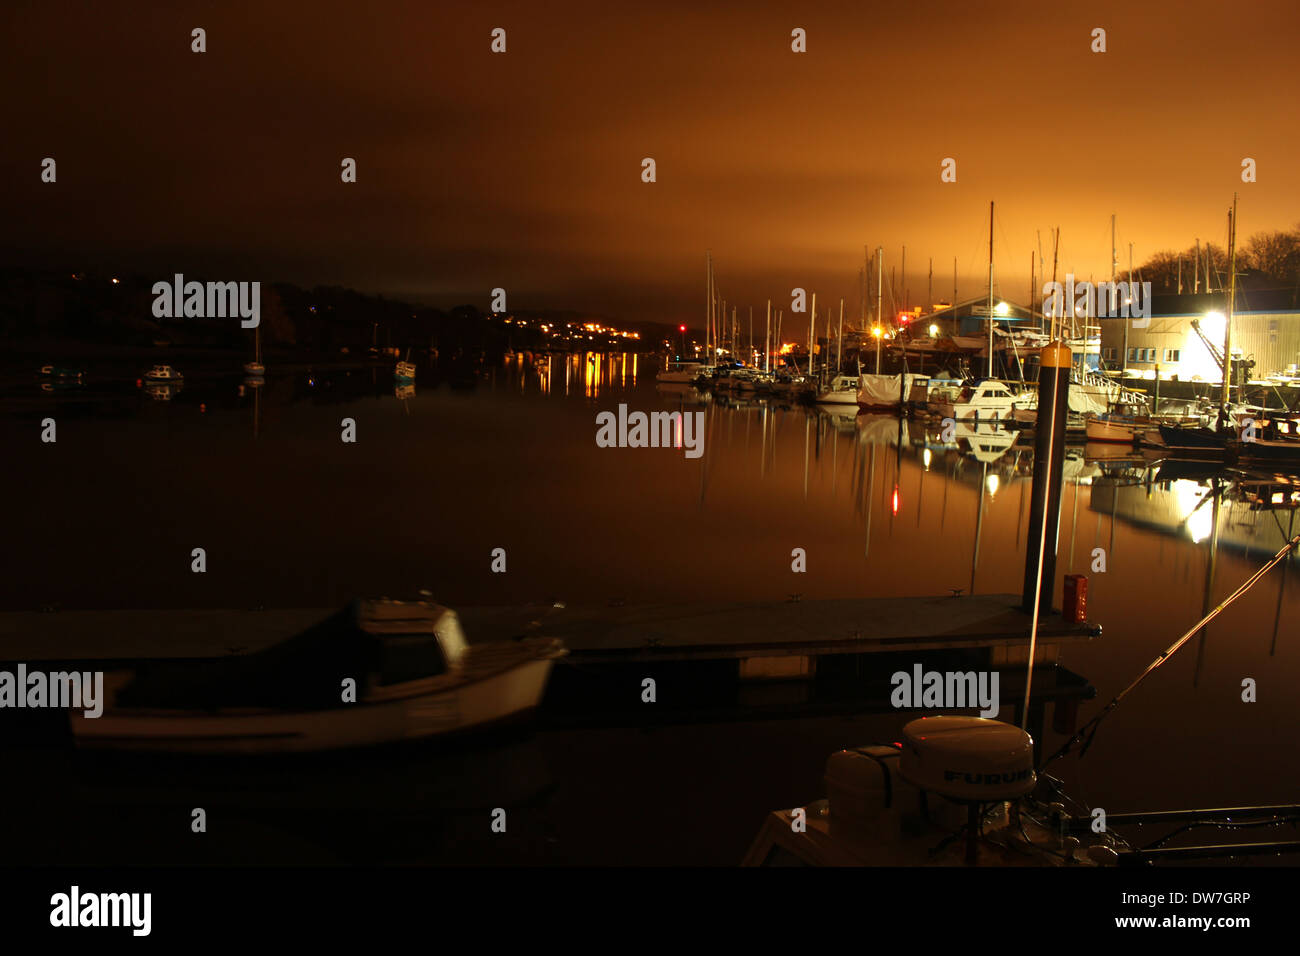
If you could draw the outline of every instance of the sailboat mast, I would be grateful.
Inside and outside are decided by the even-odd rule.
[[[706,354],[708,364],[712,364],[712,279],[711,252],[706,252]]]
[[[1124,330],[1122,342],[1122,351],[1120,381],[1121,388],[1126,380],[1129,345],[1129,338],[1130,322],[1126,319],[1124,323]],[[1112,267],[1111,280],[1113,289],[1118,261],[1115,239],[1115,215],[1112,213]],[[1133,281],[1130,250],[1130,272],[1128,278],[1129,283]]]
[[[837,337],[837,374],[842,374],[842,337],[843,331],[844,301],[841,297],[840,306],[839,323]]]
[[[764,369],[765,373],[771,370],[770,362],[771,340],[771,301],[769,297],[767,301],[765,338],[764,359]]]
[[[870,276],[869,255],[869,247],[864,245],[864,261],[862,285],[860,325],[865,329],[866,325],[868,290],[868,285]]]
[[[902,247],[902,253],[899,278],[900,282],[899,288],[900,294],[905,300],[905,311],[907,306],[906,295],[905,291],[906,287],[905,271],[906,259],[906,248],[904,244]]]
[[[1053,287],[1055,290],[1058,273],[1059,241],[1059,226],[1054,230],[1053,253]],[[1057,333],[1056,313],[1063,308],[1063,300],[1054,296],[1054,308],[1051,320],[1051,336],[1053,341],[1058,341],[1060,337]]]
[[[883,335],[883,247],[877,247],[877,301],[876,328],[872,330],[876,338],[876,374],[880,374],[881,358],[881,342]]]
[[[810,320],[809,339],[809,363],[808,374],[810,378],[813,376],[813,353],[815,332],[816,310],[816,293],[812,293],[812,308]]]
[[[1231,342],[1232,326],[1235,303],[1236,274],[1235,269],[1235,238],[1237,195],[1235,192],[1233,206],[1229,216],[1229,251],[1230,273],[1229,293],[1227,301],[1224,346],[1224,369],[1222,391],[1222,404],[1225,408],[1230,401],[1232,363]]]
[[[988,325],[988,338],[987,349],[988,353],[987,370],[987,377],[993,378],[993,256],[994,204],[991,200],[990,205],[989,256]]]
[[[1029,300],[1031,315],[1035,310],[1036,295],[1035,274],[1035,256],[1031,250],[1030,295]]]

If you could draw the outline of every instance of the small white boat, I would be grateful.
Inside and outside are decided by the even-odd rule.
[[[409,349],[408,349],[405,361],[398,361],[395,366],[394,377],[400,382],[413,382],[416,376],[416,368],[415,364],[409,361]]]
[[[169,365],[163,364],[155,364],[144,376],[147,381],[154,382],[172,382],[182,379],[181,373]]]
[[[992,379],[978,380],[962,389],[961,393],[950,401],[942,402],[937,410],[942,417],[958,420],[971,419],[979,421],[996,421],[1010,418],[1016,405],[1017,397],[1003,382]]]
[[[80,748],[210,754],[264,754],[335,750],[380,745],[476,728],[526,714],[539,704],[554,661],[567,652],[557,638],[528,637],[468,645],[455,612],[430,602],[401,602],[383,599],[357,602],[296,637],[261,652],[209,662],[163,662],[134,671],[105,675],[105,711],[96,719],[72,710],[70,726]],[[353,699],[347,698],[347,680],[355,682]]]
[[[817,404],[859,405],[859,376],[836,375],[831,381],[830,388],[818,392],[816,398]]]

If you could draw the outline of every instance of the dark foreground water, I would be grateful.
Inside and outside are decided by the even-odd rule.
[[[942,442],[937,425],[761,404],[733,405],[655,386],[651,357],[555,356],[541,369],[520,364],[440,381],[424,369],[414,390],[399,390],[380,368],[276,368],[263,388],[196,367],[179,393],[152,395],[119,372],[66,392],[45,392],[19,372],[0,388],[6,514],[0,608],[337,607],[356,595],[411,597],[424,588],[451,608],[558,600],[583,604],[903,595],[1017,593],[1022,583],[1032,453],[1025,440],[995,433]],[[904,714],[502,734],[388,755],[273,765],[204,767],[21,749],[24,782],[10,775],[3,838],[15,861],[316,861],[737,863],[766,813],[824,796],[820,773],[831,750],[897,736]],[[1294,563],[1273,573],[1156,673],[1105,722],[1089,755],[1053,765],[1079,800],[1111,811],[1300,802],[1300,764],[1293,755],[1300,718],[1300,595]],[[1061,662],[1096,685],[1100,699],[1082,706],[1084,720],[1283,544],[1291,527],[1290,489],[1267,488],[1262,508],[1244,483],[1163,476],[1141,462],[1098,464],[1077,448],[1067,462],[1058,571],[1089,574],[1089,616],[1105,628],[1101,639],[1064,648]],[[595,415],[619,407],[705,413],[704,456],[689,460],[680,449],[598,448]],[[208,839],[190,835],[190,810],[209,810]],[[492,807],[509,810],[507,834],[489,831]],[[207,573],[191,572],[191,550],[206,549]],[[807,573],[791,572],[792,549],[807,551]],[[57,443],[41,442],[43,419],[56,420]],[[1258,702],[1241,701],[1243,679],[1256,681]],[[495,548],[506,550],[506,573],[490,570]],[[345,418],[355,422],[356,443],[340,441]]]

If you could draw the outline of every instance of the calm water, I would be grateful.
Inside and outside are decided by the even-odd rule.
[[[993,434],[942,444],[937,425],[700,398],[691,389],[656,390],[651,357],[554,356],[543,370],[512,363],[486,373],[473,390],[422,381],[402,394],[379,369],[294,369],[240,394],[240,378],[199,372],[168,400],[148,397],[126,374],[76,392],[47,394],[17,375],[0,390],[8,553],[0,591],[1,608],[336,607],[356,595],[412,596],[424,587],[450,607],[562,600],[572,604],[947,594],[1018,592],[1022,581],[1032,453],[1027,442]],[[342,779],[325,766],[315,782],[195,784],[194,798],[228,806],[241,822],[222,852],[235,859],[736,863],[766,812],[823,796],[821,767],[832,749],[893,737],[905,719],[891,716],[773,721],[683,728],[541,731],[522,740],[488,741]],[[1180,652],[1104,722],[1089,756],[1053,765],[1077,799],[1115,811],[1300,801],[1300,766],[1292,757],[1300,714],[1297,568],[1273,573]],[[1079,716],[1085,720],[1201,615],[1213,542],[1217,540],[1209,607],[1231,592],[1286,540],[1291,511],[1253,508],[1235,484],[1216,503],[1207,480],[1156,481],[1142,463],[1097,465],[1076,448],[1067,462],[1058,573],[1089,573],[1089,616],[1105,628],[1098,641],[1065,647],[1061,662],[1099,688]],[[55,787],[30,803],[69,801],[85,819],[132,819],[157,828],[185,792],[123,768],[85,765],[51,754],[51,781],[78,774],[85,797]],[[599,449],[594,416],[623,402],[632,409],[704,411],[705,456],[692,461],[675,449]],[[169,859],[167,840],[108,838],[90,824],[81,838],[41,851],[72,859]],[[514,806],[510,841],[490,839],[482,807]],[[56,418],[58,443],[39,441],[42,418]],[[791,573],[791,549],[807,550],[807,574]],[[206,548],[207,573],[191,573],[191,549]],[[1258,703],[1240,702],[1245,677],[1258,681]],[[492,549],[506,549],[507,573],[490,572]],[[343,418],[356,421],[356,444],[339,441]],[[1105,549],[1106,573],[1090,573],[1096,548]]]

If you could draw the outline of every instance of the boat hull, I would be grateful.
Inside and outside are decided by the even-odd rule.
[[[78,748],[211,754],[300,753],[361,748],[476,729],[524,715],[539,705],[554,659],[535,658],[482,678],[440,690],[313,711],[271,711],[261,710],[204,712],[107,710],[97,719],[73,712],[72,729]]]
[[[1133,444],[1137,433],[1137,426],[1133,425],[1092,419],[1088,419],[1086,423],[1086,436],[1088,442],[1123,444]]]
[[[1186,450],[1222,454],[1226,449],[1226,438],[1209,428],[1160,425],[1159,430],[1164,446],[1172,450]]]

